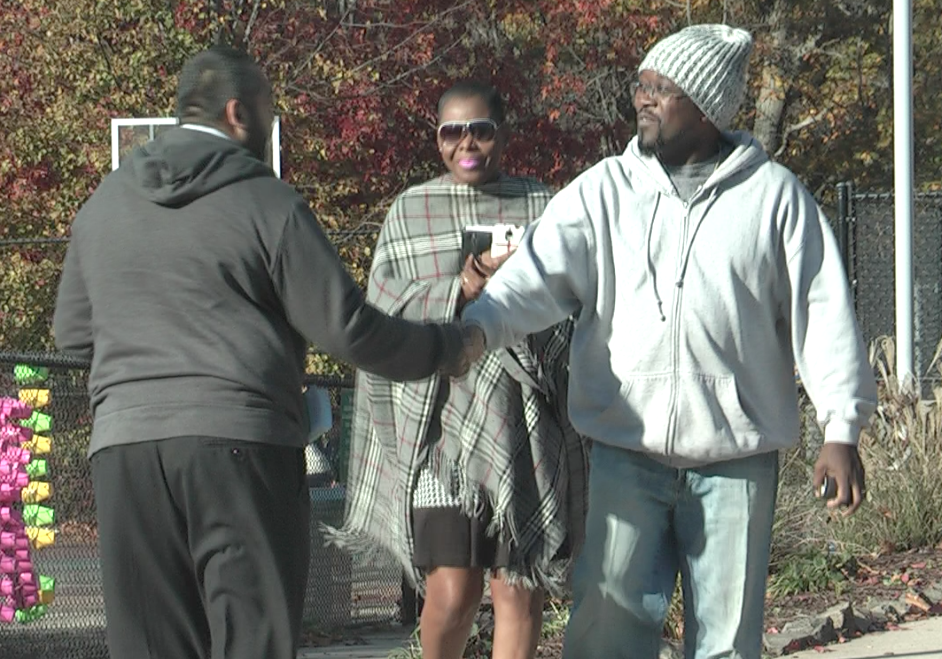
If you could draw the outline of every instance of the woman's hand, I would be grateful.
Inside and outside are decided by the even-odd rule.
[[[477,298],[483,290],[488,280],[510,256],[512,252],[495,258],[490,255],[489,250],[479,255],[469,255],[466,260],[461,275],[461,293],[460,307]]]
[[[488,278],[494,274],[499,268],[513,253],[512,251],[497,257],[492,257],[489,251],[486,251],[478,256],[477,264]]]

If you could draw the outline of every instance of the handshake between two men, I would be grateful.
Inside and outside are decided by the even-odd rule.
[[[472,325],[462,325],[454,324],[461,335],[461,342],[456,350],[450,350],[451,354],[443,354],[443,362],[438,372],[443,376],[454,378],[460,378],[466,375],[474,363],[482,357],[485,351],[485,335],[479,327]]]

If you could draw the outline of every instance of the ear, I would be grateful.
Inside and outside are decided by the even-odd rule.
[[[225,115],[226,123],[234,130],[248,131],[248,117],[246,111],[241,102],[236,99],[231,99],[226,103],[225,110]]]

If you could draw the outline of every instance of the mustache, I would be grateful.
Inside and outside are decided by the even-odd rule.
[[[642,111],[637,113],[637,119],[639,120],[644,119],[653,121],[659,123],[659,118],[655,115],[648,112]]]

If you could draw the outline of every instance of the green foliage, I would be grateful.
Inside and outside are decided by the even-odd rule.
[[[819,551],[809,550],[802,553],[791,555],[782,563],[778,565],[770,577],[768,591],[773,598],[808,593],[814,593],[832,590],[839,594],[846,585],[849,566],[854,562],[848,554],[837,554]]]

